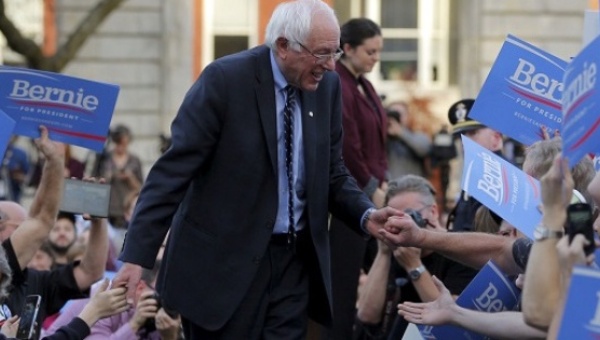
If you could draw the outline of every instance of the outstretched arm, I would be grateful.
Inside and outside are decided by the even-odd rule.
[[[91,285],[102,277],[104,273],[106,261],[108,256],[108,251],[109,243],[106,219],[95,218],[91,220],[91,225],[88,244],[85,250],[81,263],[73,268],[73,273],[78,286],[82,290],[88,289]]]
[[[417,324],[438,325],[450,324],[497,339],[546,339],[546,333],[525,324],[522,313],[518,312],[507,312],[489,313],[471,310],[458,306],[443,283],[434,277],[434,282],[440,291],[440,295],[435,301],[424,303],[418,303],[406,302],[398,306],[400,315],[404,317],[407,321]]]
[[[63,191],[64,152],[62,147],[49,139],[47,127],[40,126],[41,137],[35,140],[36,145],[40,152],[44,155],[46,160],[44,166],[40,183],[29,211],[29,218],[22,223],[10,237],[10,239],[17,257],[21,269],[25,268],[41,245],[46,240],[49,233],[52,228],[59,209]]]
[[[478,232],[442,233],[419,228],[409,215],[391,216],[387,221],[384,228],[379,230],[379,234],[389,244],[396,246],[418,247],[424,249],[430,249],[456,261],[477,269],[481,268],[491,259],[504,272],[508,274],[515,274],[522,273],[522,269],[518,266],[513,257],[512,252],[513,239],[491,234]]]

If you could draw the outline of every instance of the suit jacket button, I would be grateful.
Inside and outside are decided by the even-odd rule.
[[[262,257],[258,256],[256,256],[252,259],[253,263],[258,264],[260,264]]]

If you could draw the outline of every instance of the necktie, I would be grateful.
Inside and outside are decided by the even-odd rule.
[[[293,145],[294,117],[295,93],[295,89],[289,85],[285,87],[286,97],[286,101],[284,111],[284,126],[285,148],[285,164],[288,187],[288,213],[289,217],[288,236],[288,243],[291,243],[295,233],[294,224],[294,207],[293,200],[294,196],[293,169]]]

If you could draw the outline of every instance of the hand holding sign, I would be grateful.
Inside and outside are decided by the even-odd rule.
[[[476,99],[470,113],[470,117],[497,131],[505,134],[524,144],[529,145],[543,138],[539,128],[544,125],[550,134],[560,129],[562,121],[561,103],[562,83],[566,62],[512,35],[508,35],[496,60]]]
[[[600,46],[600,36],[583,49],[571,62],[565,71],[562,109],[564,118],[561,133],[563,137],[563,152],[569,155],[571,168],[578,163],[581,158],[585,157],[590,153],[597,153],[600,149],[600,144],[597,142],[600,136],[600,118],[598,114],[600,109],[598,97],[597,65],[600,61],[598,53]]]
[[[0,66],[0,73],[0,105],[0,109],[4,110],[16,123],[14,133],[34,138],[38,136],[38,125],[45,125],[54,140],[76,145],[98,151],[103,149],[120,87],[115,85],[96,82],[55,73],[10,67]]]
[[[52,141],[49,137],[49,132],[46,126],[39,126],[40,138],[35,139],[35,143],[39,151],[44,155],[45,159],[50,161],[55,160],[62,161],[65,155],[64,152],[64,147],[59,143]]]
[[[566,209],[570,202],[574,186],[574,182],[568,164],[568,160],[559,154],[555,158],[551,167],[545,175],[541,179],[541,198],[545,215],[555,213],[562,213],[562,217],[566,213]]]

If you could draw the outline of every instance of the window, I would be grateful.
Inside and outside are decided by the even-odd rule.
[[[446,87],[449,82],[449,26],[450,6],[448,0],[376,0],[374,1],[365,1],[365,15],[380,24],[384,41],[384,46],[381,56],[381,61],[378,65],[378,72],[372,75],[375,82],[404,81],[417,82],[422,88],[437,88]]]
[[[202,50],[202,59],[204,66],[217,58],[244,50],[256,45],[258,42],[258,0],[203,0],[203,40],[210,43],[204,44]]]
[[[240,36],[218,35],[214,35],[214,60],[221,57],[248,49],[248,36]]]

